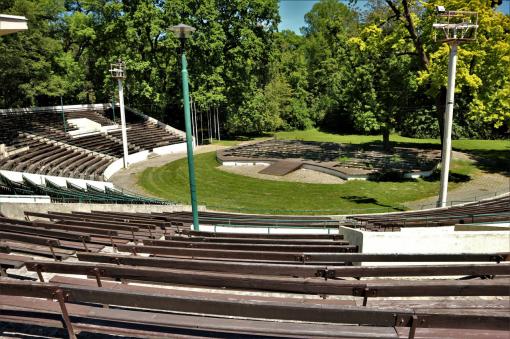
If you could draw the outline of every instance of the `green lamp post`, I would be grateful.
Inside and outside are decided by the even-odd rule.
[[[196,30],[195,28],[181,23],[181,24],[171,27],[170,29],[181,42],[181,54],[182,76],[182,87],[184,103],[185,126],[187,147],[187,155],[191,201],[193,221],[193,229],[197,231],[199,230],[199,223],[196,190],[194,165],[193,152],[193,145],[191,129],[190,101],[189,96],[188,76],[186,55],[184,47],[186,39],[190,37],[192,33]]]

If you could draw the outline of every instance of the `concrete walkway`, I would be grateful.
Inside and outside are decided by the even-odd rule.
[[[458,204],[464,202],[486,199],[492,197],[497,193],[502,194],[510,191],[510,177],[496,173],[484,173],[477,176],[472,180],[448,192],[448,206],[452,200],[454,204]],[[410,209],[419,209],[435,207],[438,197],[435,196],[403,204]],[[438,194],[439,192],[439,181],[438,183]]]
[[[497,173],[482,172],[482,173],[476,175],[469,181],[460,185],[456,188],[448,191],[447,200],[447,205],[454,204],[459,204],[465,202],[475,201],[489,198],[504,193],[510,192],[510,177]],[[403,204],[410,209],[416,209],[431,208],[435,207],[439,196],[434,196]],[[452,151],[453,159],[472,161],[474,161],[468,154],[460,152]],[[438,183],[438,195],[440,186],[438,181]]]

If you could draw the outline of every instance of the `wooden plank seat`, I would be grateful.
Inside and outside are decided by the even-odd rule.
[[[45,146],[33,147],[30,148],[26,151],[18,154],[12,155],[14,156],[8,158],[6,163],[4,164],[2,168],[8,170],[16,170],[20,171],[27,166],[27,162],[35,155],[40,154],[44,154],[49,151],[53,149],[53,145],[43,145]]]
[[[86,233],[66,230],[67,231],[45,229],[26,225],[12,225],[14,224],[0,222],[0,229],[4,232],[20,233],[25,234],[29,234],[56,238],[60,239],[64,239],[82,242],[90,242],[90,235]]]
[[[503,212],[510,212],[510,206],[486,205],[488,206],[474,206],[459,208],[440,209],[424,213],[414,212],[402,214],[389,214],[385,216],[378,216],[352,217],[352,219],[365,222],[374,223],[379,221],[383,222],[402,221],[412,222],[417,220],[422,221],[423,219],[431,221],[458,217],[459,218],[472,215],[481,214],[485,214]]]
[[[30,216],[41,217],[56,220],[66,220],[73,221],[90,222],[91,226],[93,224],[122,225],[140,228],[144,228],[148,229],[155,230],[164,226],[160,222],[154,223],[147,222],[145,219],[141,222],[134,220],[128,219],[124,219],[108,220],[105,218],[100,217],[95,219],[91,214],[89,218],[89,216],[85,214],[69,213],[54,212],[50,211],[47,213],[29,212],[25,212],[25,216]],[[128,228],[124,230],[132,230]]]
[[[0,240],[9,241],[14,241],[24,243],[39,245],[48,246],[49,251],[53,253],[57,247],[63,249],[90,251],[94,251],[96,252],[104,248],[104,244],[96,244],[88,243],[92,240],[89,234],[74,232],[42,229],[33,227],[9,225],[3,224],[1,228],[0,235]]]
[[[79,157],[83,157],[83,155],[78,153],[73,150],[72,151],[72,152],[62,156],[58,161],[54,163],[50,166],[48,166],[44,169],[43,170],[43,174],[57,175],[57,176],[66,171],[66,167],[70,164],[74,162]]]
[[[466,313],[453,310],[428,312],[416,312],[412,309],[398,308],[380,310],[367,306],[354,306],[290,303],[283,300],[279,301],[237,300],[233,298],[229,300],[221,300],[210,298],[182,296],[119,290],[102,287],[95,287],[60,284],[12,281],[1,279],[0,286],[4,295],[33,297],[50,299],[59,298],[61,307],[69,303],[89,303],[104,304],[179,312],[188,312],[227,317],[262,318],[267,319],[301,321],[316,323],[351,324],[392,327],[397,326],[412,326],[413,319],[423,319],[427,327],[507,330],[510,315],[501,312],[493,313],[481,311]],[[68,330],[72,330],[72,324],[68,317],[66,321]],[[136,322],[143,322],[143,319],[136,318]],[[414,329],[418,324],[415,321]]]
[[[122,221],[104,220],[95,219],[89,220],[82,216],[71,214],[55,212],[42,213],[34,212],[25,212],[26,217],[37,217],[46,218],[52,220],[65,221],[69,224],[100,227],[128,231],[140,231],[144,229],[148,231],[149,230],[156,232],[160,227],[160,225],[156,225],[149,223],[141,223],[129,221]]]
[[[122,245],[118,247],[119,251],[134,253],[145,253],[155,255],[189,257],[222,260],[227,260],[236,259],[266,262],[278,261],[279,262],[307,262],[311,263],[320,262],[338,263],[355,262],[382,262],[393,259],[400,261],[405,261],[409,262],[420,261],[488,261],[499,262],[508,260],[508,253],[478,254],[401,254],[371,254],[349,253],[322,253],[300,252],[253,251],[226,250],[212,249],[182,248],[173,248],[162,246],[150,246]]]
[[[295,239],[291,238],[287,239],[276,239],[268,238],[264,239],[258,238],[237,238],[221,237],[221,235],[217,237],[192,236],[188,236],[177,233],[171,235],[165,235],[165,240],[174,240],[192,242],[221,243],[235,243],[258,244],[280,244],[293,245],[291,244],[300,245],[325,245],[338,244],[336,245],[348,244],[348,242],[344,240],[326,239],[321,240],[321,239],[316,240],[308,239]]]
[[[103,158],[89,166],[84,169],[84,176],[87,176],[92,178],[96,178],[102,174],[108,165],[109,165],[113,162],[112,160],[107,158]]]
[[[43,174],[48,172],[49,171],[61,162],[61,161],[66,159],[74,153],[73,150],[69,150],[56,154],[53,156],[46,158],[43,163],[39,165],[38,172]]]
[[[344,242],[340,244],[332,244],[310,245],[306,244],[302,245],[298,244],[257,244],[235,243],[217,243],[195,242],[190,242],[183,240],[163,240],[148,239],[143,240],[143,244],[149,246],[160,246],[174,248],[187,248],[210,249],[235,250],[240,251],[278,251],[287,252],[291,251],[298,252],[324,252],[328,253],[339,252],[349,252],[357,250],[357,246],[348,244],[348,242]]]
[[[97,179],[96,176],[91,176],[87,174],[86,173],[87,168],[100,161],[101,161],[101,158],[96,156],[91,155],[87,155],[87,157],[82,158],[84,159],[79,160],[69,168],[67,169],[73,174],[70,176],[74,177],[78,177],[84,179],[90,179],[94,180],[96,179],[101,180],[101,178],[99,174]]]
[[[22,169],[27,172],[31,172],[38,169],[38,165],[43,164],[45,163],[47,158],[50,157],[63,154],[66,150],[58,147],[54,147],[56,148],[53,148],[49,151],[45,152],[41,152],[37,154],[33,154],[30,158],[27,164],[20,164],[16,167],[15,168],[16,171],[22,171]]]
[[[487,263],[481,264],[464,264],[460,263],[450,264],[419,266],[413,265],[383,266],[366,266],[312,265],[305,265],[297,263],[291,264],[236,262],[178,258],[171,258],[128,256],[116,254],[76,253],[80,261],[123,265],[206,271],[242,274],[263,275],[274,275],[300,277],[322,277],[326,279],[360,277],[435,276],[460,276],[481,277],[510,274],[510,264]]]
[[[68,337],[80,333],[97,333],[102,334],[135,337],[171,337],[201,338],[208,337],[265,338],[277,336],[282,337],[305,338],[335,338],[340,336],[346,338],[409,338],[406,327],[388,327],[364,326],[324,323],[306,323],[264,320],[260,319],[233,319],[192,315],[186,314],[142,312],[134,310],[118,309],[114,310],[76,304],[66,303],[65,308],[71,316],[72,322],[72,331],[68,331]],[[62,310],[57,301],[39,299],[36,304],[33,298],[5,296],[4,300],[1,304],[2,315],[1,319],[22,324],[30,324],[37,323],[52,329],[65,327],[61,314]],[[415,331],[418,338],[436,338],[489,339],[507,338],[507,332],[502,330],[476,329],[431,328],[417,327]],[[138,326],[133,326],[133,319],[137,319]],[[77,319],[87,319],[81,322]],[[65,335],[65,329],[60,335]]]
[[[336,234],[273,234],[251,233],[220,233],[190,230],[186,229],[183,229],[178,232],[181,234],[191,236],[208,237],[212,238],[216,237],[225,238],[244,238],[267,239],[311,239],[315,240],[319,239],[342,240],[344,235]]]
[[[106,212],[104,211],[94,211],[94,210],[89,213],[72,211],[71,215],[81,216],[88,219],[98,219],[96,218],[106,219],[114,221],[128,222],[133,223],[137,222],[142,223],[150,223],[162,228],[167,226],[171,226],[171,222],[166,222],[165,220],[151,214],[133,213],[119,213],[110,211]]]
[[[468,217],[477,214],[484,214],[502,212],[510,212],[510,196],[506,196],[498,198],[469,204],[461,206],[454,206],[446,208],[441,208],[423,211],[417,211],[401,213],[393,213],[389,214],[350,216],[349,219],[364,224],[368,224],[378,222],[398,222],[406,220],[407,223],[415,221],[426,221],[440,220],[441,218],[460,217]]]
[[[12,252],[17,252],[29,254],[39,256],[45,257],[52,258],[56,260],[64,260],[68,258],[73,255],[77,251],[68,249],[58,248],[49,248],[48,246],[35,244],[28,241],[27,242],[19,241],[4,240],[3,244],[9,247]]]
[[[33,260],[33,258],[25,256],[16,255],[10,254],[6,254],[0,253],[0,276],[7,276],[7,269],[18,269],[24,266],[25,262],[31,260]]]
[[[63,284],[80,286],[99,287],[104,287],[124,291],[129,291],[147,293],[156,293],[160,294],[187,297],[212,297],[215,299],[228,301],[233,296],[219,291],[211,290],[204,292],[203,291],[167,288],[169,286],[151,286],[136,284],[130,284],[129,281],[124,280],[121,282],[106,280],[109,278],[100,278],[101,286],[98,286],[98,279],[94,276],[90,276],[86,279],[82,278],[75,278],[56,274],[47,282],[58,284]],[[349,306],[357,306],[356,300],[349,300],[329,298],[324,299],[317,296],[312,298],[305,298],[301,297],[295,298],[284,298],[285,301],[291,303],[316,304],[327,304]],[[282,301],[283,297],[260,295],[250,295],[236,294],[235,299],[241,301],[246,300],[269,301]],[[485,304],[487,309],[504,310],[509,307],[503,303],[499,303],[491,301]],[[434,304],[426,303],[418,306],[433,308]],[[439,303],[438,307],[448,308]],[[466,302],[466,308],[470,304]]]
[[[65,306],[73,321],[68,323],[72,326],[72,331],[67,330],[67,336],[71,338],[80,333],[93,333],[143,338],[147,337],[170,338],[182,337],[191,338],[217,337],[256,338],[266,338],[276,333],[280,336],[327,338],[336,337],[340,333],[353,338],[398,338],[394,328],[374,327],[331,324],[302,324],[294,322],[277,322],[265,320],[227,319],[183,314],[161,313],[149,313],[141,311],[121,309],[107,309],[83,305],[66,303]],[[24,297],[23,298],[7,296],[0,303],[0,307],[2,311],[1,320],[22,324],[31,324],[36,323],[51,329],[63,329],[61,335],[66,335],[65,326],[62,321],[61,308],[57,301],[37,299],[38,303],[33,303],[36,299]],[[133,319],[137,319],[135,327]],[[81,323],[78,319],[85,319]]]
[[[200,221],[207,224],[231,225],[260,226],[286,226],[321,227],[326,227],[328,226],[336,227],[340,224],[337,220],[333,220],[329,218],[315,218],[287,217],[278,217],[272,216],[268,217],[248,215],[215,213],[207,213],[199,212],[199,217]],[[152,213],[155,215],[169,221],[184,222],[190,223],[192,220],[192,215],[188,212],[177,212],[175,213]]]

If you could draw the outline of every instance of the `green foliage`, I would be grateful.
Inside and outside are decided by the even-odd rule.
[[[449,46],[434,41],[432,25],[436,18],[434,7],[438,3],[450,10],[473,10],[479,13],[479,29],[476,43],[462,44],[459,49],[454,117],[454,138],[495,138],[505,136],[510,127],[510,17],[495,10],[496,2],[487,0],[436,0],[425,2],[417,0],[370,0],[363,6],[353,7],[339,0],[321,0],[306,14],[301,36],[289,31],[278,32],[278,0],[133,0],[8,0],[0,2],[0,11],[7,14],[24,15],[29,19],[29,31],[0,38],[0,107],[14,107],[57,104],[61,95],[66,103],[110,102],[115,86],[108,72],[110,64],[121,58],[126,62],[128,74],[125,89],[126,103],[157,115],[177,127],[182,123],[182,99],[180,79],[179,43],[167,28],[182,22],[198,28],[187,44],[191,96],[199,111],[218,109],[224,130],[231,134],[260,134],[267,132],[318,127],[337,132],[389,135],[393,131],[409,136],[438,137],[444,108]]]

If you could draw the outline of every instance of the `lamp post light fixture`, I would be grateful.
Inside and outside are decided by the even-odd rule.
[[[452,148],[451,143],[453,119],[454,96],[457,58],[457,47],[462,43],[473,41],[475,40],[478,27],[478,16],[477,12],[465,11],[446,11],[444,6],[436,6],[437,15],[437,19],[433,26],[435,30],[443,34],[444,38],[440,41],[447,43],[450,47],[450,51],[448,69],[448,81],[444,119],[444,123],[441,172],[440,189],[439,195],[437,203],[437,207],[445,207],[447,202],[448,180]]]
[[[195,28],[181,23],[180,25],[172,26],[170,29],[179,40],[181,44],[180,49],[181,53],[182,79],[182,86],[185,121],[186,140],[187,146],[187,155],[191,201],[193,224],[193,229],[197,231],[199,230],[199,225],[198,210],[196,192],[195,175],[193,153],[193,144],[191,128],[190,101],[188,80],[188,76],[186,55],[184,47],[186,41],[196,29]]]
[[[121,118],[122,141],[123,147],[123,165],[126,169],[128,165],[128,158],[127,135],[124,104],[123,89],[123,85],[122,81],[126,78],[125,64],[119,59],[118,63],[111,64],[110,71],[112,78],[118,80],[119,96],[119,102]],[[116,109],[113,106],[112,109]]]

